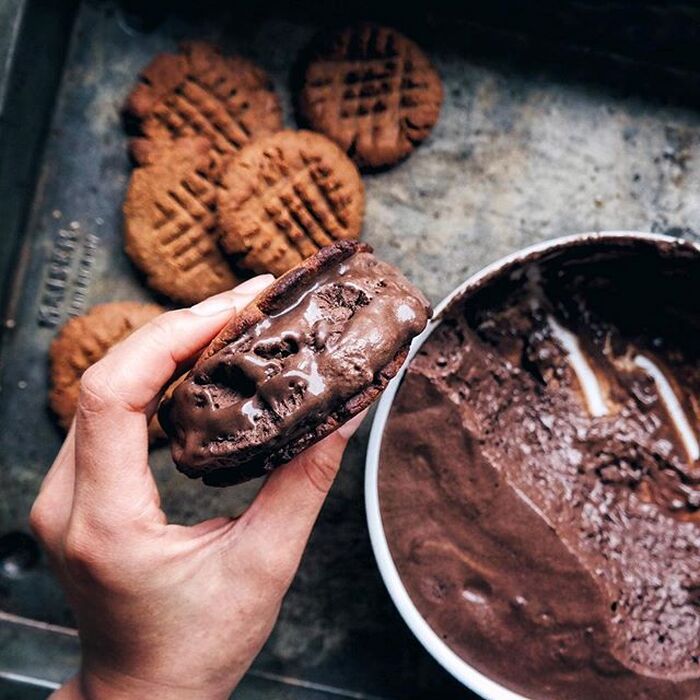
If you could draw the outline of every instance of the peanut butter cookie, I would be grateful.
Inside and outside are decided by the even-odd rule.
[[[145,275],[147,283],[157,291],[178,302],[192,304],[214,294],[234,287],[239,281],[217,242],[216,187],[214,175],[215,166],[207,140],[199,138],[182,138],[169,143],[149,144],[144,153],[145,165],[133,171],[123,209],[126,252]]]
[[[443,93],[440,78],[427,57],[415,43],[393,29],[372,24],[359,24],[318,40],[305,71],[304,82],[299,101],[299,112],[311,128],[325,134],[334,141],[362,167],[376,167],[392,165],[410,154],[429,134],[438,119]]]
[[[241,57],[224,55],[217,46],[204,42],[187,42],[182,44],[180,53],[164,53],[156,56],[140,75],[138,83],[127,99],[125,111],[129,119],[136,121],[142,136],[133,140],[131,144],[132,154],[137,162],[143,162],[143,140],[170,140],[183,136],[198,136],[206,138],[210,142],[214,157],[218,160],[238,150],[256,136],[273,132],[282,128],[282,114],[280,105],[269,78],[263,70],[250,61]]]
[[[250,143],[229,161],[222,175],[218,196],[221,245],[228,253],[241,255],[240,264],[257,272],[283,273],[336,240],[355,239],[360,235],[364,206],[364,189],[357,167],[335,144],[322,135],[306,131],[281,131]]]

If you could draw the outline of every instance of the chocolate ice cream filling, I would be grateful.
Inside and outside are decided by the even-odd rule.
[[[627,241],[585,244],[547,254],[532,267],[506,269],[450,305],[440,323],[413,360],[398,392],[383,438],[379,472],[380,510],[390,550],[410,597],[437,633],[462,657],[503,684],[534,698],[700,698],[700,468],[697,437],[700,432],[700,255],[689,246]]]
[[[306,288],[299,290],[268,316],[197,367],[192,376],[175,390],[173,415],[177,432],[173,450],[174,458],[192,468],[216,466],[218,458],[235,450],[253,456],[263,447],[268,450],[281,441],[288,442],[330,411],[371,384],[376,376],[425,325],[429,309],[427,302],[398,271],[365,252],[360,252],[317,276]]]

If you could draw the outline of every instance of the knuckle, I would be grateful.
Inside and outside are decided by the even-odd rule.
[[[155,337],[160,339],[169,333],[170,326],[173,312],[167,312],[167,313],[157,316],[149,322],[149,330]]]
[[[113,588],[113,568],[111,564],[112,558],[108,547],[95,536],[88,533],[84,528],[71,526],[66,534],[63,545],[63,558],[66,570],[72,578],[78,582],[109,588]]]
[[[78,409],[89,412],[99,412],[104,410],[110,402],[108,378],[100,361],[97,363],[89,367],[83,374],[80,381],[80,389],[78,401]]]
[[[322,494],[327,494],[333,483],[339,467],[339,462],[333,456],[322,450],[315,450],[310,454],[308,454],[303,457],[302,463],[307,477],[312,486]]]
[[[40,542],[45,543],[49,535],[51,527],[50,519],[48,511],[44,506],[40,496],[34,502],[31,508],[29,516],[29,526]]]
[[[271,549],[258,555],[258,575],[264,582],[266,590],[275,590],[282,594],[289,588],[294,577],[298,565],[298,561],[285,552],[285,548],[275,548],[277,551]]]
[[[144,337],[144,342],[159,353],[172,357],[172,348],[177,345],[177,339],[180,334],[179,327],[183,318],[183,309],[165,312],[151,320],[147,326],[147,332]]]
[[[65,570],[76,584],[85,587],[96,587],[109,593],[123,595],[133,592],[135,582],[153,575],[153,567],[160,553],[137,533],[127,527],[116,530],[99,522],[80,517],[72,520],[63,539],[62,556]]]
[[[171,340],[173,333],[173,326],[180,317],[180,311],[177,310],[164,313],[156,317],[149,322],[149,335],[151,340],[155,345],[167,347],[171,346]]]
[[[291,584],[299,564],[299,556],[294,555],[291,548],[276,540],[267,540],[263,543],[255,539],[244,542],[242,547],[233,558],[227,556],[223,557],[223,562],[233,576],[238,580],[250,582],[255,591],[264,591],[268,594],[278,594],[282,596]]]
[[[68,567],[86,571],[91,569],[96,561],[94,554],[96,548],[92,548],[86,540],[88,539],[75,527],[71,527],[66,535],[63,548],[64,558]]]

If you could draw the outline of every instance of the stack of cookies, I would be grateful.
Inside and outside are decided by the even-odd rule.
[[[296,99],[300,121],[310,130],[284,130],[282,110],[270,79],[262,67],[204,41],[182,43],[177,53],[159,54],[144,68],[125,103],[125,120],[132,135],[128,146],[135,165],[123,207],[125,250],[150,288],[172,303],[189,305],[230,288],[251,274],[268,272],[278,276],[337,240],[356,240],[361,234],[364,211],[364,189],[359,169],[387,168],[408,156],[430,132],[438,117],[443,94],[439,77],[420,47],[393,29],[361,23],[320,38],[311,45]],[[81,356],[70,379],[74,383],[100,353],[87,354],[81,344],[85,339],[105,350],[135,326],[133,306],[119,302],[79,319],[82,333],[74,333],[70,322],[60,333],[51,350],[54,397],[65,378],[64,356]],[[63,402],[52,401],[66,427],[75,409],[75,390]],[[144,319],[157,307],[142,305]]]
[[[318,40],[311,46],[297,100],[300,118],[312,131],[284,130],[280,104],[266,73],[248,60],[225,54],[211,43],[195,42],[182,44],[179,54],[160,54],[142,72],[139,82],[127,99],[126,115],[138,134],[129,146],[136,165],[124,205],[126,250],[153,289],[176,302],[190,304],[233,286],[241,275],[268,272],[278,276],[336,240],[357,239],[361,233],[365,193],[358,168],[387,167],[406,157],[428,134],[438,117],[442,96],[440,78],[418,46],[392,29],[362,23]]]

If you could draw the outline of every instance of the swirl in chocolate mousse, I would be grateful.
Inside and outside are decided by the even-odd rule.
[[[700,376],[700,254],[690,245],[615,238],[560,247],[525,266],[512,264],[450,304],[439,324],[412,361],[399,390],[383,437],[379,476],[381,514],[391,553],[409,596],[433,629],[457,654],[485,674],[531,699],[687,699],[700,697]]]

